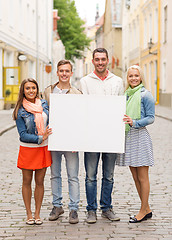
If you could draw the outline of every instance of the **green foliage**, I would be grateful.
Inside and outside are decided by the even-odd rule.
[[[66,53],[65,57],[70,60],[74,60],[74,57],[78,58],[82,58],[84,49],[89,47],[90,43],[90,39],[88,38],[84,32],[84,21],[81,20],[78,14],[76,9],[74,0],[54,0],[54,9],[58,9],[58,15],[60,16],[60,20],[58,20],[58,32],[63,43],[65,47]]]

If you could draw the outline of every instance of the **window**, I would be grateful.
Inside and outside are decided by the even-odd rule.
[[[167,41],[167,19],[168,21],[167,16],[167,6],[165,6],[164,9],[164,43],[168,42]]]
[[[149,64],[149,91],[153,92],[152,91],[152,69],[153,65],[152,67],[153,63],[151,61]]]
[[[32,78],[36,79],[36,65],[34,61],[29,61],[28,68],[28,74],[30,78]]]
[[[36,42],[36,18],[35,11],[33,8],[32,13],[32,15],[31,19],[32,23],[31,25],[31,29],[32,35],[31,33],[31,38],[34,43]]]
[[[154,63],[154,98],[156,102],[157,100],[157,60],[155,60]]]
[[[149,39],[148,40],[152,39],[152,14],[150,14],[149,17]]]
[[[19,28],[19,32],[20,34],[24,34],[24,19],[25,21],[24,16],[24,6],[22,0],[19,0],[19,12],[18,16]]]
[[[3,8],[2,10],[3,6],[3,5],[1,0],[0,1],[0,23],[2,21],[3,15],[2,17],[3,11],[2,12]]]
[[[144,75],[146,81],[147,78],[147,65],[145,63],[144,68]]]
[[[158,9],[155,9],[154,16],[154,41],[155,43],[158,42]]]
[[[14,8],[14,1],[10,1],[9,4],[10,7],[8,7],[8,11],[9,17],[8,16],[9,25],[12,29],[14,26],[14,22],[15,18],[14,13],[15,9]]]
[[[162,89],[162,92],[165,92],[166,90],[166,62],[163,62],[163,66],[162,73],[163,74],[162,77],[162,87],[161,85]]]
[[[144,22],[144,48],[147,48],[147,39],[148,41],[147,36],[147,20],[145,17]]]

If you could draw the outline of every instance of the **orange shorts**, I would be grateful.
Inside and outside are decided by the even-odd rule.
[[[21,169],[28,169],[32,170],[41,169],[51,166],[52,162],[51,155],[50,151],[48,151],[48,146],[40,147],[33,148],[20,146],[18,157],[17,167]]]

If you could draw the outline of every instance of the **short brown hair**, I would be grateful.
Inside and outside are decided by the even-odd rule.
[[[93,58],[94,60],[95,53],[99,52],[100,53],[105,53],[108,60],[108,53],[106,49],[104,48],[96,48],[93,52]]]
[[[73,67],[70,61],[68,60],[60,60],[57,65],[57,72],[59,67],[59,66],[69,64],[71,67],[71,72],[73,68]]]

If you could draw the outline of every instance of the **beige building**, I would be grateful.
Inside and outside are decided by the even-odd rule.
[[[159,80],[160,66],[159,68],[160,60],[160,34],[159,23],[158,18],[160,13],[159,0],[139,0],[141,1],[133,0],[128,1],[123,1],[123,21],[122,25],[123,31],[122,51],[123,73],[123,78],[125,78],[125,74],[128,67],[134,64],[137,64],[141,66],[145,74],[146,86],[152,93],[156,102],[159,103]]]
[[[96,48],[99,48],[104,46],[104,41],[103,43],[104,38],[104,34],[103,30],[104,26],[104,14],[99,18],[98,23],[99,26],[96,32]]]
[[[41,92],[51,81],[51,74],[45,71],[45,66],[52,61],[52,40],[53,0],[39,0],[8,0],[6,1],[0,0],[0,109],[4,109],[4,105],[10,104],[14,104],[17,100],[20,82],[24,79],[30,77],[34,78],[38,81]]]
[[[122,5],[121,0],[106,0],[105,10],[104,19],[103,37],[104,49],[105,47],[108,51],[109,55],[109,70],[118,76],[122,77]]]
[[[86,75],[93,71],[94,69],[94,65],[92,63],[92,54],[94,50],[96,47],[96,32],[99,27],[99,25],[95,23],[96,24],[90,27],[86,27],[86,31],[87,35],[91,40],[90,44],[89,49],[88,48],[85,52],[84,67],[84,69],[83,74]]]

